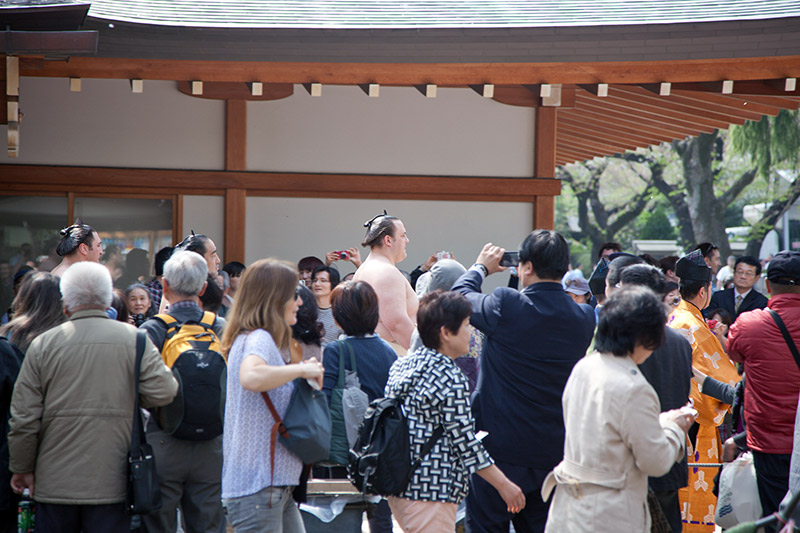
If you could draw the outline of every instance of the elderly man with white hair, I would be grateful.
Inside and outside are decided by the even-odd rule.
[[[78,262],[63,273],[60,284],[65,312],[69,321],[38,336],[29,346],[12,396],[9,447],[13,489],[20,494],[27,487],[37,503],[36,531],[101,533],[130,531],[130,519],[125,510],[126,484],[126,460],[130,445],[135,388],[136,330],[130,325],[109,319],[105,312],[112,300],[112,281],[107,268],[92,262]],[[147,341],[141,364],[139,384],[140,403],[144,406],[166,405],[177,393],[177,383],[152,343]]]
[[[221,504],[222,436],[213,434],[207,439],[192,439],[180,438],[161,427],[158,422],[161,416],[153,416],[146,427],[149,442],[153,447],[159,478],[162,500],[162,508],[143,517],[144,526],[148,532],[173,533],[178,530],[177,509],[181,508],[185,532],[190,533],[223,533],[225,529],[224,511]],[[206,316],[198,304],[198,299],[206,289],[208,282],[208,268],[206,259],[197,252],[177,250],[164,265],[162,281],[164,298],[169,302],[169,314],[176,322],[176,326],[187,322],[197,324],[207,320],[218,337],[222,334],[223,320],[210,313]],[[159,351],[163,350],[168,331],[168,324],[158,315],[141,325],[139,329],[144,329]],[[183,373],[181,388],[204,386],[192,381],[192,376]],[[202,388],[211,394],[211,388]]]

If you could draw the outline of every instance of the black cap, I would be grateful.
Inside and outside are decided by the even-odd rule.
[[[680,258],[677,262],[675,268],[675,273],[683,282],[688,280],[710,282],[712,279],[712,269],[708,267],[700,250],[695,250]]]
[[[767,272],[767,279],[772,283],[784,285],[800,285],[800,252],[788,251],[782,251],[773,256],[769,264]]]

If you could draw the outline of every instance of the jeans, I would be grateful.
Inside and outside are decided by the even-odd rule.
[[[286,487],[267,487],[254,494],[236,498],[225,499],[223,503],[227,513],[229,523],[234,529],[235,533],[306,533],[297,504],[292,497],[293,486]]]

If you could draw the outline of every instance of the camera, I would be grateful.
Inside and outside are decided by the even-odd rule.
[[[514,267],[518,266],[519,260],[519,252],[505,252],[502,257],[499,264],[503,267]]]
[[[447,251],[441,251],[436,253],[437,262],[438,260],[447,259],[451,259],[452,257],[452,253]]]
[[[348,251],[344,250],[339,250],[341,251],[337,251],[333,252],[338,256],[339,259],[344,260],[349,260],[350,258],[350,254]]]

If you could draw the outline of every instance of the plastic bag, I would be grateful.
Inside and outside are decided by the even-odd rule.
[[[715,523],[724,528],[730,528],[743,522],[754,521],[761,517],[762,512],[756,480],[756,475],[751,452],[746,452],[730,463],[723,465],[719,486],[719,495],[715,515]]]

